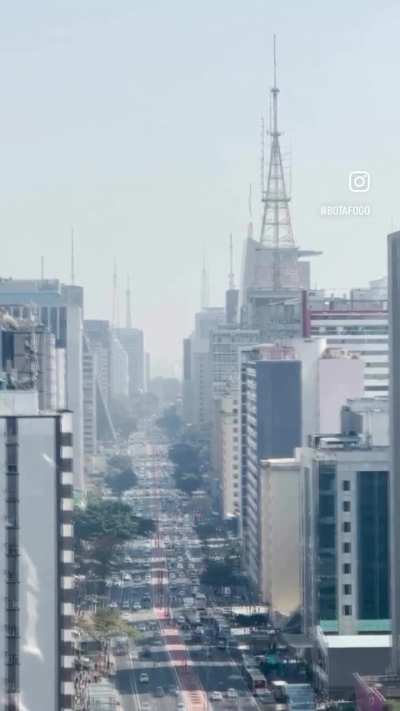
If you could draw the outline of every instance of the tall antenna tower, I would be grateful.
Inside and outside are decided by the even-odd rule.
[[[248,230],[247,235],[249,239],[253,238],[254,231],[253,220],[252,194],[252,184],[249,185],[248,206],[249,215]]]
[[[235,283],[233,265],[233,241],[232,234],[230,234],[229,243],[229,251],[230,265],[230,269],[228,281],[228,287],[231,291],[235,289]]]
[[[128,274],[127,278],[126,301],[126,328],[131,330],[132,326],[132,318],[131,301],[131,297],[130,278]]]
[[[75,264],[74,243],[74,230],[75,229],[71,228],[71,267],[70,282],[73,286],[75,283]]]
[[[264,205],[261,227],[260,238],[261,245],[274,248],[273,263],[273,288],[280,288],[280,250],[295,247],[295,243],[291,223],[289,207],[290,198],[287,191],[279,138],[281,134],[278,127],[278,102],[279,90],[277,83],[276,38],[275,34],[273,40],[274,64],[274,83],[271,89],[271,98],[272,108],[271,127],[269,133],[271,137],[270,156],[266,187],[262,198]]]
[[[113,274],[113,280],[112,285],[113,283],[112,294],[112,326],[115,328],[119,326],[118,305],[118,288],[117,265],[116,260],[114,257]]]

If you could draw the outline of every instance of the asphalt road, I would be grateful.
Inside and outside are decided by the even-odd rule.
[[[188,711],[192,711],[199,704],[199,711],[254,711],[258,708],[254,699],[249,692],[238,667],[227,651],[216,650],[215,641],[210,635],[205,645],[193,645],[185,641],[181,633],[173,622],[166,623],[160,622],[160,628],[167,627],[161,635],[157,631],[152,636],[148,632],[141,634],[141,639],[137,641],[137,659],[133,660],[129,657],[118,657],[117,662],[117,685],[122,697],[124,711],[143,711],[143,706],[150,711],[177,711],[178,701],[186,700]],[[145,587],[127,586],[129,587],[110,590],[110,598],[120,604],[124,600],[131,602],[139,598]],[[132,615],[132,620],[155,619],[156,609],[138,611]],[[138,477],[149,477],[153,483],[152,493],[155,498],[160,497],[160,482],[142,471]],[[211,692],[217,690],[225,694],[225,700],[213,703],[206,700]],[[226,691],[231,688],[237,689],[238,699],[226,700]],[[167,693],[170,686],[180,688],[184,695],[176,697]],[[179,511],[173,511],[169,514],[171,521],[171,529],[179,517]],[[143,646],[150,647],[151,658],[143,658]],[[162,697],[155,697],[156,688],[161,686],[166,694]],[[164,518],[159,538],[163,538],[163,531],[168,529],[168,522]],[[149,683],[140,682],[140,676],[145,671],[149,677]],[[150,462],[152,447],[148,444],[145,450]],[[152,555],[150,550],[144,555],[151,561]],[[154,637],[158,637],[162,642],[154,645]],[[151,584],[146,587],[155,590],[153,578]],[[201,700],[196,703],[196,692]],[[166,600],[165,590],[162,598]],[[182,579],[182,588],[186,587]]]

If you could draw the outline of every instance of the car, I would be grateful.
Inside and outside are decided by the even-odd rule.
[[[186,706],[184,702],[182,701],[178,701],[177,704],[177,711],[186,711]]]
[[[238,694],[235,688],[228,688],[226,696],[230,699],[234,699],[238,698]]]
[[[147,628],[145,623],[139,623],[137,626],[138,631],[143,632],[145,632]]]
[[[139,681],[142,683],[148,683],[149,681],[149,677],[147,673],[143,672],[140,674]]]
[[[126,600],[122,602],[122,606],[121,606],[123,610],[128,610],[130,609],[130,605],[128,600],[127,602]]]
[[[118,608],[118,604],[116,602],[113,602],[109,603],[108,607],[111,609],[116,609]]]
[[[210,695],[210,700],[213,701],[223,701],[223,696],[221,692],[219,691],[212,691]]]
[[[136,601],[135,603],[134,601],[133,608],[134,610],[138,611],[142,609],[140,602]]]
[[[151,711],[151,707],[152,708],[150,703],[146,701],[142,701],[144,702],[141,702],[141,707],[140,705],[141,711]]]
[[[159,698],[160,698],[164,696],[164,691],[163,687],[159,686],[157,686],[155,690],[154,695]]]
[[[179,692],[178,688],[174,686],[170,686],[168,689],[168,693],[173,696],[178,696]]]

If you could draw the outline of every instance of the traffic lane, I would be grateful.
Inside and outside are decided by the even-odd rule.
[[[191,657],[194,669],[198,674],[204,687],[208,692],[217,691],[224,693],[231,688],[235,689],[240,697],[251,697],[247,686],[239,668],[227,660],[214,663],[210,662],[205,656],[196,654]]]
[[[116,657],[116,687],[119,692],[123,706],[124,711],[140,711],[138,702],[135,691],[134,679],[132,675],[132,663],[129,657]]]
[[[136,687],[137,695],[140,706],[145,701],[149,703],[151,709],[163,711],[174,711],[176,708],[176,698],[168,694],[168,688],[177,686],[176,676],[171,668],[167,664],[154,666],[150,661],[145,668],[135,669],[130,673],[134,676],[134,683]],[[140,675],[144,672],[148,674],[149,682],[140,682]],[[157,687],[163,688],[164,696],[160,697],[155,696]]]

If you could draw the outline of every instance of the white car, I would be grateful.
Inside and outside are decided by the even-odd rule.
[[[235,688],[228,688],[226,696],[230,699],[234,699],[238,698],[238,694]]]
[[[210,695],[210,700],[213,701],[223,701],[223,696],[221,692],[219,691],[213,691]]]
[[[140,674],[139,681],[142,683],[148,683],[149,681],[149,677],[147,673],[144,672]]]
[[[141,610],[142,608],[141,609],[141,604],[139,602],[135,602],[133,605],[133,609],[137,611]]]

